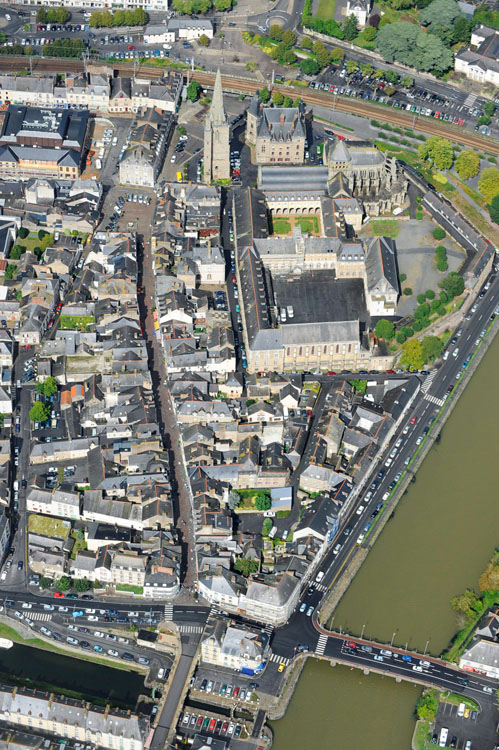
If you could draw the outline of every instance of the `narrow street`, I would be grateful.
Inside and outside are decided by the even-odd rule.
[[[180,441],[180,431],[177,424],[169,389],[165,386],[166,372],[161,344],[155,332],[153,314],[155,285],[153,267],[153,258],[150,237],[137,236],[138,288],[144,290],[138,293],[139,310],[146,340],[155,401],[165,450],[169,452],[172,489],[177,502],[174,506],[175,523],[183,546],[183,559],[181,577],[184,592],[193,591],[197,576],[197,564],[194,548],[194,533],[192,511],[189,490],[189,484],[185,469]]]

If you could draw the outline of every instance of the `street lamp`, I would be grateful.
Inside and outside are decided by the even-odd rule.
[[[424,653],[423,655],[427,655],[426,654],[430,640],[429,638],[426,642],[425,646]]]
[[[390,646],[392,647],[393,646],[393,642],[397,632],[396,630],[392,635]]]
[[[364,631],[366,626],[365,624],[362,626],[361,639],[363,639],[364,633]]]

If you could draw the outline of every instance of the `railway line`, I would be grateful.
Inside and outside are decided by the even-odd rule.
[[[338,97],[326,92],[320,92],[306,88],[300,88],[274,84],[272,89],[295,98],[297,94],[308,104],[326,107],[342,112],[378,119],[388,123],[404,127],[415,128],[414,115],[380,105],[364,100]],[[421,132],[447,138],[457,143],[495,155],[499,155],[499,141],[480,135],[432,118],[418,117],[416,128]],[[80,72],[85,68],[80,60],[60,59],[32,58],[32,69],[34,73],[61,72]],[[254,94],[263,84],[244,77],[222,76],[222,80],[224,91],[239,93]],[[15,72],[30,70],[29,58],[11,56],[13,57],[0,57],[0,71]],[[145,65],[140,65],[135,67],[135,75],[155,81],[162,76],[164,69]],[[212,87],[216,74],[202,71],[193,71],[189,76],[205,87]],[[133,74],[133,63],[116,63],[111,69],[120,74],[127,75]],[[110,67],[103,64],[95,63],[100,67]],[[89,63],[90,69],[94,63]]]

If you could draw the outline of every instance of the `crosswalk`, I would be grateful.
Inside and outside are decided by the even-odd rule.
[[[429,390],[437,373],[437,370],[433,370],[427,375],[426,375],[423,381],[421,386],[421,390],[426,394]]]
[[[279,655],[274,653],[273,652],[270,656],[269,661],[271,662],[280,664],[284,663],[286,667],[290,662],[290,659]]]
[[[51,618],[51,614],[47,612],[43,612],[31,611],[25,614],[27,615],[25,616],[32,620],[43,621],[49,621]]]
[[[429,394],[425,394],[425,399],[438,406],[441,407],[445,404],[445,400],[441,398],[436,398],[438,397]]]
[[[164,619],[167,620],[173,620],[173,604],[167,602],[164,606]]]
[[[193,625],[180,625],[179,628],[180,632],[184,634],[197,634],[202,633],[204,629],[203,626]]]
[[[317,645],[315,651],[315,653],[321,656],[324,654],[328,639],[328,638],[329,637],[322,633],[319,637]]]
[[[477,98],[477,94],[469,94],[464,103],[464,106],[468,107],[468,108],[473,106]]]
[[[264,632],[269,636],[269,639],[272,635],[274,630],[273,626],[267,624],[264,628]]]
[[[320,583],[314,583],[313,585],[316,590],[320,592],[324,593],[328,591],[328,589],[327,585]]]

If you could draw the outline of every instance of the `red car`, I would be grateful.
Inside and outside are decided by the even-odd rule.
[[[225,735],[229,726],[229,722],[224,722],[223,726],[222,726],[220,734],[221,734]]]
[[[410,421],[411,424],[415,424],[417,420],[417,417],[415,416],[413,416]]]
[[[212,719],[210,722],[208,729],[208,731],[213,732],[215,728],[216,724],[216,719]]]
[[[55,592],[54,595],[55,598],[64,598],[65,596],[65,594],[61,592]]]
[[[134,45],[128,45],[128,50],[134,50],[136,49]]]
[[[389,369],[385,372],[388,374],[395,374],[395,371],[393,369]]]
[[[346,644],[346,646],[352,648],[356,648],[356,643],[352,641],[347,641]]]
[[[463,127],[462,126],[464,125],[464,121],[465,120],[461,119],[459,121],[459,126]]]
[[[240,688],[238,687],[236,687],[233,692],[233,698],[237,698],[239,694],[240,690]]]
[[[204,716],[202,715],[200,715],[197,720],[197,724],[196,725],[198,729],[202,726],[204,718]]]

